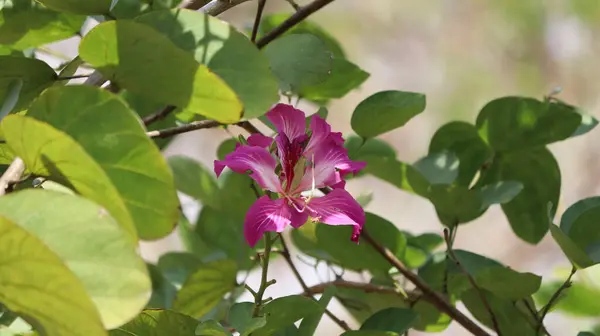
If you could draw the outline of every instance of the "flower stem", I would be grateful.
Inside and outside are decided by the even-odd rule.
[[[252,315],[255,317],[259,316],[261,306],[265,303],[263,296],[267,288],[271,285],[275,283],[274,279],[269,281],[267,280],[270,255],[272,247],[274,241],[271,236],[270,232],[266,232],[263,238],[265,243],[265,249],[261,259],[261,265],[262,269],[260,286],[258,290],[254,296],[255,303]]]

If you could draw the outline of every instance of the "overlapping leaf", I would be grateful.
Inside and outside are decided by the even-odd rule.
[[[25,162],[30,170],[40,176],[51,176],[57,181],[71,187],[81,194],[104,206],[116,220],[134,236],[138,233],[142,239],[154,239],[162,237],[171,232],[179,216],[178,203],[171,173],[159,151],[147,137],[135,114],[117,97],[105,91],[87,86],[69,86],[52,88],[46,91],[30,109],[27,116],[8,116],[2,123],[2,128],[8,144]]]

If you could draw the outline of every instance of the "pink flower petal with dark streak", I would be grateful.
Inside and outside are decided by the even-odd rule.
[[[249,176],[257,182],[261,188],[276,192],[281,192],[281,184],[275,172],[276,162],[275,158],[264,148],[251,146],[239,146],[235,151],[227,155],[224,160],[214,160],[214,170],[218,178],[226,166],[237,173],[245,174],[249,171],[251,171]]]
[[[297,138],[306,133],[305,113],[287,104],[276,104],[270,111],[266,113],[266,117],[272,122],[279,134],[283,133],[286,135],[290,142],[292,142]]]
[[[271,200],[268,196],[262,196],[250,207],[246,215],[244,225],[244,235],[248,244],[253,248],[261,238],[265,232],[269,231],[274,232],[282,232],[286,226],[290,224],[293,210],[287,205],[284,199]]]
[[[354,225],[354,233],[352,239],[356,242],[365,222],[365,215],[364,211],[360,205],[348,192],[343,189],[335,189],[323,197],[312,199],[308,205],[311,217],[316,218],[322,223],[333,225]]]
[[[270,147],[274,140],[270,137],[257,133],[255,133],[250,135],[247,139],[247,143],[251,146],[255,146],[259,147],[266,148]]]

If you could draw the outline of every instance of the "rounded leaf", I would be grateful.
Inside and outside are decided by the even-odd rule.
[[[105,22],[95,27],[84,37],[79,47],[80,57],[100,71],[105,78],[114,82],[123,88],[157,102],[182,108],[223,123],[233,123],[240,120],[243,108],[239,99],[225,81],[197,62],[194,57],[178,47],[165,36],[148,25],[126,20]]]
[[[207,66],[213,72],[224,80],[239,97],[244,107],[244,119],[251,119],[265,114],[273,104],[279,101],[278,84],[269,67],[269,61],[248,38],[239,32],[228,23],[198,11],[182,9],[154,11],[136,18],[136,22],[150,26],[166,36],[178,47],[193,55],[196,61]]]
[[[268,316],[266,325],[259,329],[255,330],[252,334],[254,336],[268,336],[273,335],[279,330],[283,329],[301,319],[314,314],[318,314],[321,309],[317,302],[310,298],[299,295],[295,295],[277,298],[262,308],[261,314]]]
[[[351,120],[351,124],[352,128],[356,133],[364,138],[369,138],[374,137],[405,125],[408,121],[425,110],[426,104],[426,100],[425,95],[418,93],[398,91],[383,91],[374,94],[362,101],[354,110]]]
[[[78,336],[99,336],[106,335],[95,306],[89,298],[84,287],[55,254],[40,240],[26,230],[21,228],[6,218],[0,216],[0,276],[2,280],[0,284],[0,300],[7,308],[16,313],[27,317],[27,321],[38,330],[49,336],[73,335]]]
[[[127,233],[113,220],[103,208],[81,197],[53,191],[29,189],[7,195],[0,199],[0,215],[14,222],[22,228],[35,235],[51,250],[57,255],[82,283],[98,309],[104,326],[109,329],[119,326],[133,318],[146,304],[151,294],[151,284],[145,264],[136,251],[136,246],[132,244]]]
[[[213,308],[218,305],[224,295],[233,290],[236,285],[236,280],[237,268],[235,262],[230,260],[220,260],[204,264],[189,276],[177,294],[173,305],[173,309],[184,314],[199,318],[206,314]]]
[[[181,336],[189,336],[193,335],[199,322],[195,319],[189,316],[169,310],[153,309],[149,309],[142,312],[134,319],[128,323],[116,329],[110,331],[109,336],[151,336],[158,335]]]
[[[44,62],[36,59],[30,58],[7,56],[0,56],[0,100],[4,101],[9,93],[11,86],[15,79],[20,79],[22,82],[18,95],[18,102],[12,107],[12,111],[18,111],[27,107],[31,101],[37,97],[43,90],[52,85],[57,77],[55,71]]]

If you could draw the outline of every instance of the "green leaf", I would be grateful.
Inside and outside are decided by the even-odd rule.
[[[179,216],[178,201],[172,175],[164,158],[146,135],[137,117],[118,97],[106,91],[90,86],[52,87],[44,92],[29,109],[27,116],[9,116],[3,120],[2,127],[8,143],[15,152],[23,158],[29,169],[37,175],[53,177],[55,181],[71,186],[81,194],[105,207],[117,221],[135,237],[135,230],[142,239],[156,239],[171,233]]]
[[[230,308],[228,316],[228,320],[231,325],[236,331],[240,333],[240,336],[248,336],[257,329],[261,328],[266,325],[267,320],[265,316],[253,317],[252,314],[254,307],[254,303],[250,302],[241,302],[235,304]]]
[[[298,336],[298,334],[299,332],[297,327],[293,324],[291,325],[289,325],[284,328],[277,331],[273,336]]]
[[[189,276],[178,293],[173,304],[173,309],[179,312],[198,318],[203,316],[219,303],[223,296],[231,291],[236,285],[236,278],[237,268],[235,262],[228,260],[220,260],[204,264],[195,272]]]
[[[36,0],[48,7],[59,11],[73,13],[77,14],[92,15],[103,15],[109,13],[111,5],[111,0],[88,0],[84,1],[74,0]]]
[[[145,310],[138,315],[135,319],[120,327],[110,331],[109,336],[160,336],[164,335],[175,336],[192,336],[198,324],[197,320],[191,317],[169,310],[152,309],[150,310]]]
[[[596,118],[588,114],[583,114],[582,112],[581,119],[581,123],[579,126],[571,136],[572,137],[574,137],[585,134],[593,129],[597,126],[599,122]]]
[[[573,265],[579,268],[586,268],[595,265],[596,261],[592,260],[586,253],[557,226],[551,223],[549,226],[552,237],[559,246],[565,255]]]
[[[238,264],[240,269],[249,269],[253,264],[249,257],[255,254],[246,242],[243,233],[243,219],[228,210],[221,211],[208,207],[203,207],[196,224],[196,232],[207,245],[214,250],[221,250],[231,259],[235,260]],[[263,246],[258,243],[257,246]]]
[[[4,45],[16,50],[23,50],[44,45],[69,38],[77,34],[81,28],[85,20],[84,16],[75,15],[57,12],[39,5],[29,0],[12,0],[12,7],[10,7],[11,1],[0,4],[1,9],[0,22],[0,45]]]
[[[317,244],[319,248],[334,257],[339,264],[345,268],[355,270],[368,270],[386,272],[391,268],[390,264],[369,244],[357,244],[351,241],[352,226],[334,226],[323,224],[318,224],[316,230]],[[391,223],[383,218],[371,213],[366,213],[366,218],[365,227],[371,236],[397,256],[403,256],[406,246],[406,237]]]
[[[327,48],[331,51],[336,58],[340,59],[345,57],[342,47],[336,39],[318,25],[310,20],[303,20],[286,31],[283,35],[294,34],[311,34],[317,37],[326,44]],[[281,24],[290,17],[290,13],[278,13],[265,16],[262,20],[259,29],[262,34],[272,31],[273,29]]]
[[[81,282],[98,309],[104,325],[108,329],[121,325],[135,316],[145,305],[151,292],[151,284],[145,264],[136,251],[136,246],[131,243],[127,234],[107,213],[103,208],[81,197],[53,191],[29,189],[10,194],[0,199],[0,215],[10,220],[37,237],[62,260]]]
[[[426,196],[432,203],[435,206],[438,217],[441,223],[449,227],[453,227],[459,224],[467,223],[481,216],[485,210],[482,210],[482,198],[479,191],[464,186],[456,185],[432,185],[428,190]]]
[[[211,320],[207,320],[200,323],[197,327],[195,331],[195,336],[231,336],[232,334],[224,329],[217,321]]]
[[[56,78],[56,74],[52,68],[48,66],[45,62],[35,59],[21,57],[5,56],[0,56],[0,99],[4,100],[8,97],[15,80],[22,80],[22,86],[19,91],[18,102],[12,107],[11,111],[19,111],[26,108],[32,100],[33,100],[45,89],[51,86]]]
[[[231,153],[235,150],[236,144],[240,142],[236,139],[231,138],[226,140],[220,144],[217,150],[217,159],[220,160],[224,160],[225,156],[230,153]]]
[[[447,151],[455,154],[460,164],[458,168],[458,175],[455,182],[460,185],[469,187],[477,172],[492,156],[492,151],[478,134],[477,128],[473,125],[465,122],[458,121],[454,121],[444,125],[438,129],[432,138],[429,147],[429,154],[438,153]]]
[[[166,279],[177,287],[181,287],[188,277],[188,276],[204,266],[201,259],[190,253],[182,252],[168,252],[168,253],[161,255],[158,261],[157,266],[165,278]]]
[[[320,309],[320,313],[309,316],[304,318],[300,324],[298,331],[298,336],[313,336],[319,324],[326,309],[336,292],[336,287],[330,286],[326,288],[318,302]]]
[[[152,283],[152,293],[151,297],[149,301],[146,305],[146,308],[151,309],[166,309],[170,308],[177,292],[177,288],[171,283],[166,279],[160,270],[156,265],[150,264],[146,264]]]
[[[496,296],[486,291],[483,291],[487,301],[496,318],[502,335],[516,335],[531,336],[536,335],[536,331],[527,318],[515,305],[511,300]],[[462,301],[470,313],[479,321],[489,328],[493,328],[489,311],[485,307],[477,290],[470,289],[461,296]]]
[[[415,269],[423,266],[431,256],[434,249],[441,245],[444,241],[440,235],[432,233],[425,233],[418,236],[414,236],[407,232],[403,232],[407,239],[407,246],[405,254],[402,260],[408,268]]]
[[[334,58],[333,61],[330,76],[324,81],[319,84],[303,87],[300,93],[301,97],[310,101],[321,103],[326,103],[331,99],[342,98],[351,91],[357,88],[369,78],[370,74],[364,71],[356,65],[344,59]]]
[[[553,237],[565,254],[577,267],[584,268],[588,267],[600,262],[600,256],[597,252],[600,241],[600,236],[597,232],[597,220],[600,215],[600,197],[591,197],[579,201],[568,208],[563,215],[561,219],[560,228],[551,225],[550,227]]]
[[[300,92],[304,87],[316,85],[322,83],[328,79],[331,73],[333,65],[333,60],[332,55],[325,44],[318,38],[313,35],[305,34],[291,34],[277,39],[268,45],[264,50],[265,56],[269,59],[271,69],[276,78],[279,80],[279,86],[282,91]]]
[[[576,335],[579,336],[595,336],[596,334],[591,332],[585,331],[584,332],[580,332]]]
[[[72,335],[87,336],[106,335],[96,309],[86,293],[85,289],[79,280],[70,272],[57,255],[52,252],[43,242],[26,230],[21,228],[6,218],[0,217],[0,273],[3,279],[0,285],[0,301],[11,311],[27,317],[27,321],[38,330],[49,336]]]
[[[242,116],[243,107],[235,92],[219,77],[195,60],[193,56],[176,46],[165,36],[151,27],[132,21],[124,20],[105,22],[97,26],[86,35],[79,46],[79,51],[82,58],[100,71],[106,79],[113,81],[123,88],[157,102],[182,108],[223,123],[233,123],[239,121]]]
[[[482,176],[480,184],[487,185],[502,181],[517,181],[523,185],[523,190],[512,200],[501,205],[504,212],[513,230],[518,237],[531,244],[537,244],[546,234],[549,226],[548,213],[548,203],[558,204],[561,185],[561,176],[559,167],[552,153],[547,148],[539,148],[530,150],[508,153],[494,157],[493,163]],[[550,216],[553,217],[556,210],[552,209]]]
[[[452,318],[445,314],[440,312],[438,309],[429,303],[423,300],[419,300],[412,308],[413,310],[418,313],[419,318],[413,326],[414,329],[416,330],[433,333],[438,333],[446,330],[452,321]]]
[[[143,118],[165,108],[164,104],[157,103],[143,96],[124,90],[123,89],[119,95],[128,105],[133,111],[137,113],[140,118]],[[165,118],[157,120],[148,126],[146,126],[148,131],[159,130],[176,126],[176,121],[175,112],[167,115]],[[160,149],[164,149],[175,137],[169,137],[167,138],[154,138],[152,139]]]
[[[311,316],[321,310],[320,306],[312,299],[299,295],[294,295],[277,298],[262,308],[261,313],[267,317],[267,321],[266,325],[259,329],[255,330],[252,334],[254,336],[266,336],[273,335],[275,332],[288,326],[303,318]]]
[[[213,250],[198,234],[195,229],[185,216],[186,215],[181,214],[177,227],[177,231],[185,250],[189,252],[202,259],[209,257],[218,252]]]
[[[418,315],[410,309],[404,308],[386,308],[376,313],[367,319],[361,326],[360,330],[368,330],[389,331],[401,334],[410,329],[418,319]]]
[[[2,107],[0,105],[0,120],[10,113],[14,108],[18,102],[20,93],[22,89],[23,85],[23,79],[18,78],[11,81],[7,86],[6,91],[6,95],[3,99]]]
[[[307,222],[299,228],[291,231],[291,237],[294,244],[301,252],[318,260],[324,260],[334,262],[336,258],[334,258],[325,251],[321,249],[317,243],[316,228],[320,225],[310,220],[307,220]]]
[[[173,156],[168,158],[168,162],[173,172],[175,180],[175,185],[178,190],[194,198],[199,201],[204,205],[213,207],[219,209],[220,205],[217,198],[218,188],[213,172],[208,170],[205,166],[190,158],[183,156]]]
[[[424,195],[426,194],[429,183],[425,177],[411,165],[399,161],[394,158],[377,156],[369,156],[362,159],[368,162],[368,163],[364,170],[365,172],[383,180],[393,185],[402,190],[420,195]]]
[[[504,97],[493,100],[484,106],[477,118],[476,124],[480,134],[487,142],[493,148],[497,151],[503,151],[522,150],[526,148],[532,148],[563,140],[571,136],[579,126],[582,118],[573,108],[561,103],[550,101],[543,102],[532,98],[518,97]]]
[[[459,167],[460,163],[458,157],[453,153],[444,151],[439,153],[433,153],[415,162],[412,166],[428,180],[431,185],[439,184],[448,185],[453,183],[457,179],[459,172]]]
[[[269,67],[269,61],[246,36],[242,34],[229,24],[221,20],[197,11],[181,9],[154,11],[136,18],[136,22],[150,26],[163,34],[178,47],[193,55],[196,61],[207,66],[213,72],[224,80],[239,97],[244,107],[244,119],[252,119],[258,117],[266,113],[272,105],[279,100],[278,89],[278,84]]]
[[[524,188],[522,183],[515,181],[500,181],[492,184],[483,186],[480,190],[482,198],[482,208],[486,208],[494,204],[504,204],[509,202],[515,198]]]
[[[367,320],[370,316],[379,311],[391,307],[408,307],[408,301],[397,293],[388,293],[366,292],[358,289],[341,287],[337,287],[336,299],[342,304],[359,324]]]
[[[84,64],[84,61],[78,56],[77,56],[67,63],[64,66],[60,72],[58,76],[60,78],[66,78],[75,75],[80,66]],[[62,86],[66,85],[70,81],[68,80],[59,80],[53,85],[58,86]]]
[[[342,334],[341,336],[399,336],[399,334],[394,332],[379,331],[365,330],[350,330],[352,331],[347,331]]]
[[[374,137],[405,125],[408,121],[425,110],[426,102],[425,95],[419,93],[396,91],[383,91],[374,94],[362,101],[354,110],[351,120],[351,124],[352,128],[356,133],[364,138],[369,138]]]
[[[379,139],[365,139],[355,136],[350,136],[345,139],[344,147],[348,150],[348,154],[351,159],[359,161],[375,156],[389,158],[396,158],[396,150],[391,145],[384,141]]]
[[[520,273],[513,270],[502,265],[496,261],[477,254],[461,250],[455,250],[454,254],[463,267],[473,278],[480,288],[484,289],[504,299],[516,300],[525,298],[531,295],[537,291],[541,284],[541,277],[531,273]],[[472,287],[466,275],[454,262],[449,260],[448,290],[453,294],[460,295],[465,291]]]

